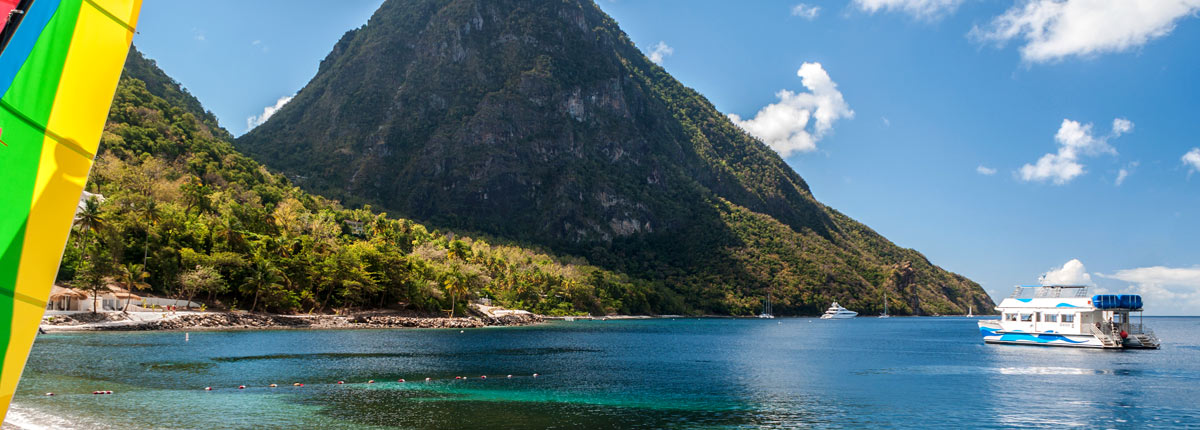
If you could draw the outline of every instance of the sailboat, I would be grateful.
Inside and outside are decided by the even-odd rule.
[[[765,299],[763,307],[763,311],[758,316],[758,318],[771,319],[775,318],[772,312],[771,299],[769,291],[766,299]]]
[[[883,312],[878,318],[890,318],[890,316],[888,312],[888,304],[886,292],[885,293],[884,300],[883,305],[884,303],[884,307]]]
[[[969,311],[967,315],[968,318],[970,318],[974,317],[973,312],[973,307],[969,306]]]
[[[0,256],[0,321],[0,422],[5,416],[38,329],[58,268],[76,207],[100,142],[103,129],[138,19],[142,0],[5,0],[0,1],[0,122]]]

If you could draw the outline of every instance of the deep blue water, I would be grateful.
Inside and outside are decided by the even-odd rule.
[[[1105,351],[982,344],[974,319],[948,317],[841,320],[795,319],[702,319],[556,322],[532,327],[455,330],[259,331],[191,333],[189,342],[178,332],[53,334],[38,337],[9,421],[37,421],[52,427],[143,429],[147,428],[620,428],[953,427],[1080,426],[1096,428],[1199,427],[1200,417],[1200,318],[1145,318],[1165,344],[1157,351]],[[92,390],[114,390],[114,395],[92,396]]]

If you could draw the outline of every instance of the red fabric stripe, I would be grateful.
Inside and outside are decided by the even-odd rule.
[[[4,20],[0,24],[0,31],[7,25],[9,15],[12,11],[16,7],[20,0],[0,0],[0,19]]]

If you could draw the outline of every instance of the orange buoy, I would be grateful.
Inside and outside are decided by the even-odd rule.
[[[273,383],[268,385],[270,386],[268,387],[272,388],[276,388],[277,386],[278,385]]]
[[[534,377],[535,377],[535,378],[539,376],[537,373],[535,373],[531,376]]]
[[[239,385],[238,389],[244,389],[247,387],[244,385]]]
[[[375,381],[374,380],[370,380],[366,383],[371,384],[375,383]]]
[[[427,382],[432,380],[432,378],[428,377],[424,379],[426,380],[424,381],[428,381]]]
[[[301,387],[304,385],[301,383],[297,382],[293,384],[293,386],[297,387]],[[340,381],[339,382],[340,384]]]
[[[455,379],[458,380],[463,378],[460,376],[456,376]]]
[[[511,378],[514,376],[510,374],[505,377],[509,378]]]
[[[337,384],[344,384],[344,381],[337,381]]]
[[[205,391],[212,391],[212,387],[205,387]]]
[[[486,375],[483,375],[479,378],[484,379],[488,378],[487,377]]]
[[[46,396],[54,396],[54,393],[50,392],[49,392],[44,395]]]
[[[397,381],[402,383],[405,382],[406,382],[405,379],[402,378]]]

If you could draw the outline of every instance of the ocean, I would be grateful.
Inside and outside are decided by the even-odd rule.
[[[155,332],[45,334],[37,338],[5,428],[150,429],[492,429],[515,428],[600,429],[665,428],[939,428],[1082,427],[1101,428],[1200,427],[1200,317],[1146,317],[1145,322],[1164,342],[1161,350],[1115,351],[982,344],[975,320],[962,317],[821,320],[812,318],[744,319],[698,318],[556,322],[527,327],[439,330],[306,330],[191,332]],[[112,390],[112,395],[92,395],[95,390]]]

